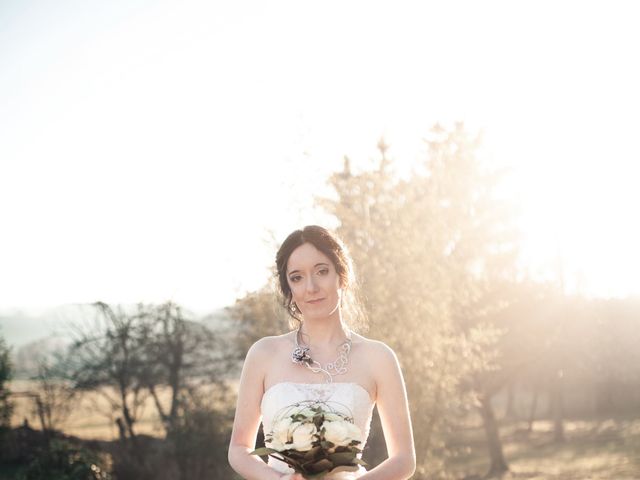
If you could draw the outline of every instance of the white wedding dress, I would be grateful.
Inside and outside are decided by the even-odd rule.
[[[270,431],[274,420],[283,409],[298,402],[309,401],[327,402],[333,408],[353,418],[355,423],[363,433],[363,442],[359,448],[364,448],[369,432],[374,403],[366,389],[357,383],[336,382],[319,384],[313,383],[279,382],[273,385],[263,395],[261,406],[263,428],[266,433]],[[360,466],[357,472],[342,472],[323,477],[327,480],[349,480],[357,478],[366,473],[365,467]],[[267,464],[278,471],[284,473],[293,473],[293,470],[280,460],[270,457]]]

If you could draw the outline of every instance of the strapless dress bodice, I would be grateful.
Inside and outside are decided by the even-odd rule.
[[[271,431],[274,420],[278,419],[283,410],[297,403],[310,401],[327,403],[336,410],[352,418],[363,434],[363,442],[359,447],[364,448],[369,432],[374,403],[366,389],[357,383],[349,382],[339,382],[318,384],[311,383],[281,382],[275,384],[266,390],[262,399],[261,408],[263,428],[266,433]],[[356,478],[367,472],[361,466],[359,472],[344,472],[324,477],[328,480],[347,480]],[[280,472],[294,472],[285,463],[269,456],[269,465]]]

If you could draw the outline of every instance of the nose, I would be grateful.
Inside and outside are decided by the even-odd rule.
[[[310,275],[307,280],[306,283],[306,288],[308,292],[315,292],[317,289],[316,281],[313,275]]]

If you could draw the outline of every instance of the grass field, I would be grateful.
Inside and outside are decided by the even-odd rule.
[[[86,439],[105,440],[113,440],[117,438],[118,432],[115,422],[119,412],[113,410],[105,397],[96,393],[88,393],[74,401],[70,414],[59,427],[64,433]],[[139,419],[134,426],[137,433],[158,436],[164,435],[152,399],[148,396],[139,412]],[[13,426],[22,425],[25,419],[29,422],[30,426],[37,429],[41,428],[34,401],[28,397],[18,396],[15,401],[15,407],[12,422]],[[30,381],[12,381],[10,388],[12,392],[28,392],[34,390],[34,384]],[[106,392],[112,395],[114,392]]]
[[[553,442],[552,423],[547,421],[536,421],[532,433],[527,432],[527,423],[517,422],[502,425],[501,430],[505,456],[511,471],[502,479],[561,480],[621,480],[640,479],[640,418],[606,418],[608,419],[570,420],[565,422],[566,442],[559,444]],[[450,465],[451,469],[460,478],[467,476],[480,475],[488,470],[488,459],[482,428],[476,427],[467,431],[463,443],[467,448],[467,452],[459,457]]]

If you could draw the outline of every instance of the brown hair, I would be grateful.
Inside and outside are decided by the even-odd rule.
[[[344,293],[342,305],[347,322],[352,329],[361,329],[366,323],[364,310],[358,297],[358,287],[355,275],[352,259],[346,247],[339,238],[324,228],[316,225],[309,225],[300,230],[296,230],[287,237],[280,247],[276,255],[276,265],[279,291],[282,305],[293,320],[290,324],[294,327],[302,321],[301,312],[292,301],[292,293],[287,280],[287,263],[293,251],[303,244],[308,243],[312,245],[328,257],[332,262],[340,279],[340,285]]]

